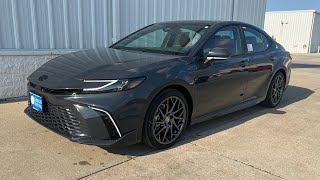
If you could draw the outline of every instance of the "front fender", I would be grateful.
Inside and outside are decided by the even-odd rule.
[[[147,99],[146,107],[149,108],[152,102],[160,92],[164,90],[165,89],[175,86],[176,87],[178,86],[183,88],[187,90],[192,98],[193,96],[194,98],[194,87],[192,83],[181,80],[171,80],[173,81],[168,81],[160,84],[163,84],[160,86],[155,86],[157,87],[153,89],[149,89],[150,92],[148,98]],[[139,121],[138,128],[137,137],[143,137],[143,129],[145,118],[143,120]],[[144,111],[146,112],[144,116],[145,117],[148,112],[148,110]]]

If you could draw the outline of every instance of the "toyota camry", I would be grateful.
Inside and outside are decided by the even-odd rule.
[[[275,41],[262,30],[249,24],[238,22],[199,21],[177,21],[171,22],[155,23],[133,33],[109,47],[85,50],[60,56],[47,62],[28,77],[28,88],[29,104],[25,112],[33,119],[53,131],[75,142],[110,147],[118,147],[143,142],[151,147],[159,149],[166,148],[174,144],[185,130],[187,126],[240,110],[258,104],[272,108],[279,104],[290,79],[291,65],[291,56],[280,44]]]

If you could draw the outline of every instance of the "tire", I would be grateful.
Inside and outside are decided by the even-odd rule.
[[[277,72],[273,78],[269,86],[266,98],[261,104],[261,105],[265,107],[272,108],[276,107],[281,101],[283,94],[285,86],[286,81],[283,73],[279,72]]]
[[[188,121],[189,113],[187,101],[182,93],[174,89],[165,89],[153,100],[148,109],[145,119],[143,130],[143,142],[147,145],[153,148],[158,149],[164,149],[170,147],[174,145],[184,131],[186,127]]]

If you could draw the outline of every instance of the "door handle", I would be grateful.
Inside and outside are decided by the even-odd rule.
[[[269,60],[270,59],[272,61],[276,60],[277,58],[273,56],[270,56]]]
[[[241,64],[241,67],[244,67],[248,65],[249,64],[249,60],[247,59],[243,60],[242,60],[240,64]]]

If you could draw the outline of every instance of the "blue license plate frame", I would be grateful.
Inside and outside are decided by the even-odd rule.
[[[32,92],[29,92],[30,102],[31,107],[36,110],[40,112],[43,112],[43,98],[40,96]]]

